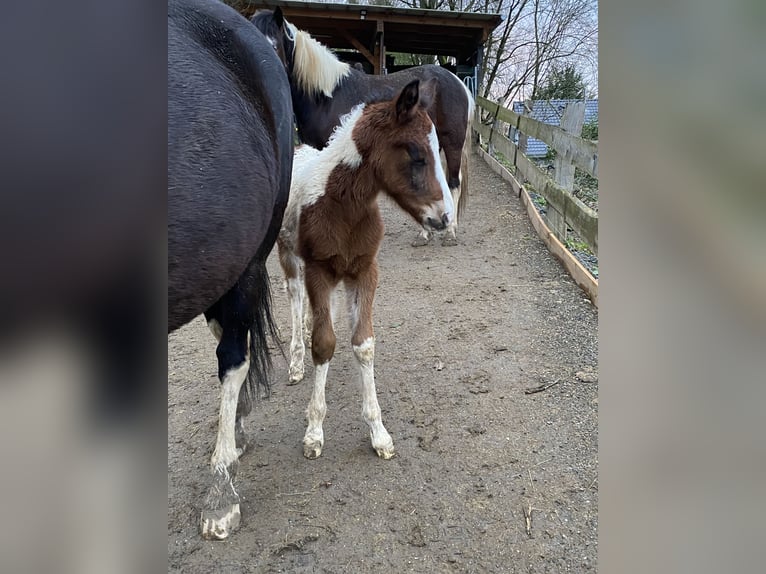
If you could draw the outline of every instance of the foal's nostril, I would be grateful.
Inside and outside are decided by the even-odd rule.
[[[427,218],[427,224],[432,228],[436,230],[442,230],[446,228],[446,224],[447,220],[445,214],[440,220],[430,217]]]
[[[441,218],[442,222],[445,227],[447,226],[449,222],[449,218],[447,213],[444,213]]]

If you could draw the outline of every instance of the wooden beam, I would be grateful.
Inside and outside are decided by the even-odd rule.
[[[341,28],[336,28],[337,32],[345,39],[358,51],[374,66],[376,65],[376,59],[374,55],[358,40],[350,34],[345,30]]]
[[[374,21],[383,20],[389,23],[398,23],[448,27],[483,29],[490,33],[498,25],[496,24],[473,20],[456,18],[442,18],[430,15],[426,16],[418,16],[370,13],[368,11],[365,21]],[[359,12],[355,11],[340,12],[330,11],[323,11],[319,13],[313,9],[288,7],[282,6],[282,12],[289,21],[294,17],[328,20],[361,20]]]

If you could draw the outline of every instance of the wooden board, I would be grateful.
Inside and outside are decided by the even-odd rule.
[[[526,190],[508,170],[482,149],[478,148],[479,154],[495,172],[508,181],[527,209],[527,213],[534,228],[549,250],[561,263],[579,287],[586,293],[593,304],[598,308],[598,282],[579,261],[556,237],[546,225]]]

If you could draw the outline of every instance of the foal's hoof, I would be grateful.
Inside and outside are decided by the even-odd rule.
[[[225,539],[234,531],[239,527],[241,518],[240,510],[240,506],[238,503],[216,510],[206,509],[202,511],[201,520],[201,530],[203,538],[214,540],[221,540]]]
[[[445,234],[442,239],[441,244],[444,247],[457,246],[458,242],[455,235],[447,234]]]
[[[422,235],[419,235],[412,241],[411,246],[414,247],[419,247],[426,246],[430,242],[430,238],[423,237]]]
[[[373,447],[379,457],[385,460],[389,460],[395,456],[395,452],[393,442],[391,442],[385,446],[377,447]]]
[[[304,372],[303,368],[299,368],[301,369],[291,367],[289,371],[289,379],[287,384],[290,386],[295,385],[303,380],[304,376]]]

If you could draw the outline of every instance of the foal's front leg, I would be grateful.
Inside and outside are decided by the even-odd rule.
[[[311,305],[313,321],[312,334],[312,357],[315,369],[315,381],[310,402],[307,409],[307,418],[308,422],[303,441],[305,457],[311,459],[318,458],[321,454],[324,442],[324,438],[322,425],[326,414],[325,388],[330,361],[334,353],[336,338],[334,332],[332,318],[332,293],[334,285],[331,279],[319,266],[306,266],[306,285]]]
[[[370,267],[354,281],[346,281],[347,298],[352,332],[352,344],[355,358],[360,370],[363,396],[362,416],[369,427],[372,445],[378,456],[384,459],[391,459],[395,453],[392,439],[382,422],[381,410],[377,399],[374,375],[374,362],[375,342],[372,321],[372,311],[375,291],[377,283],[377,265],[374,260]]]

